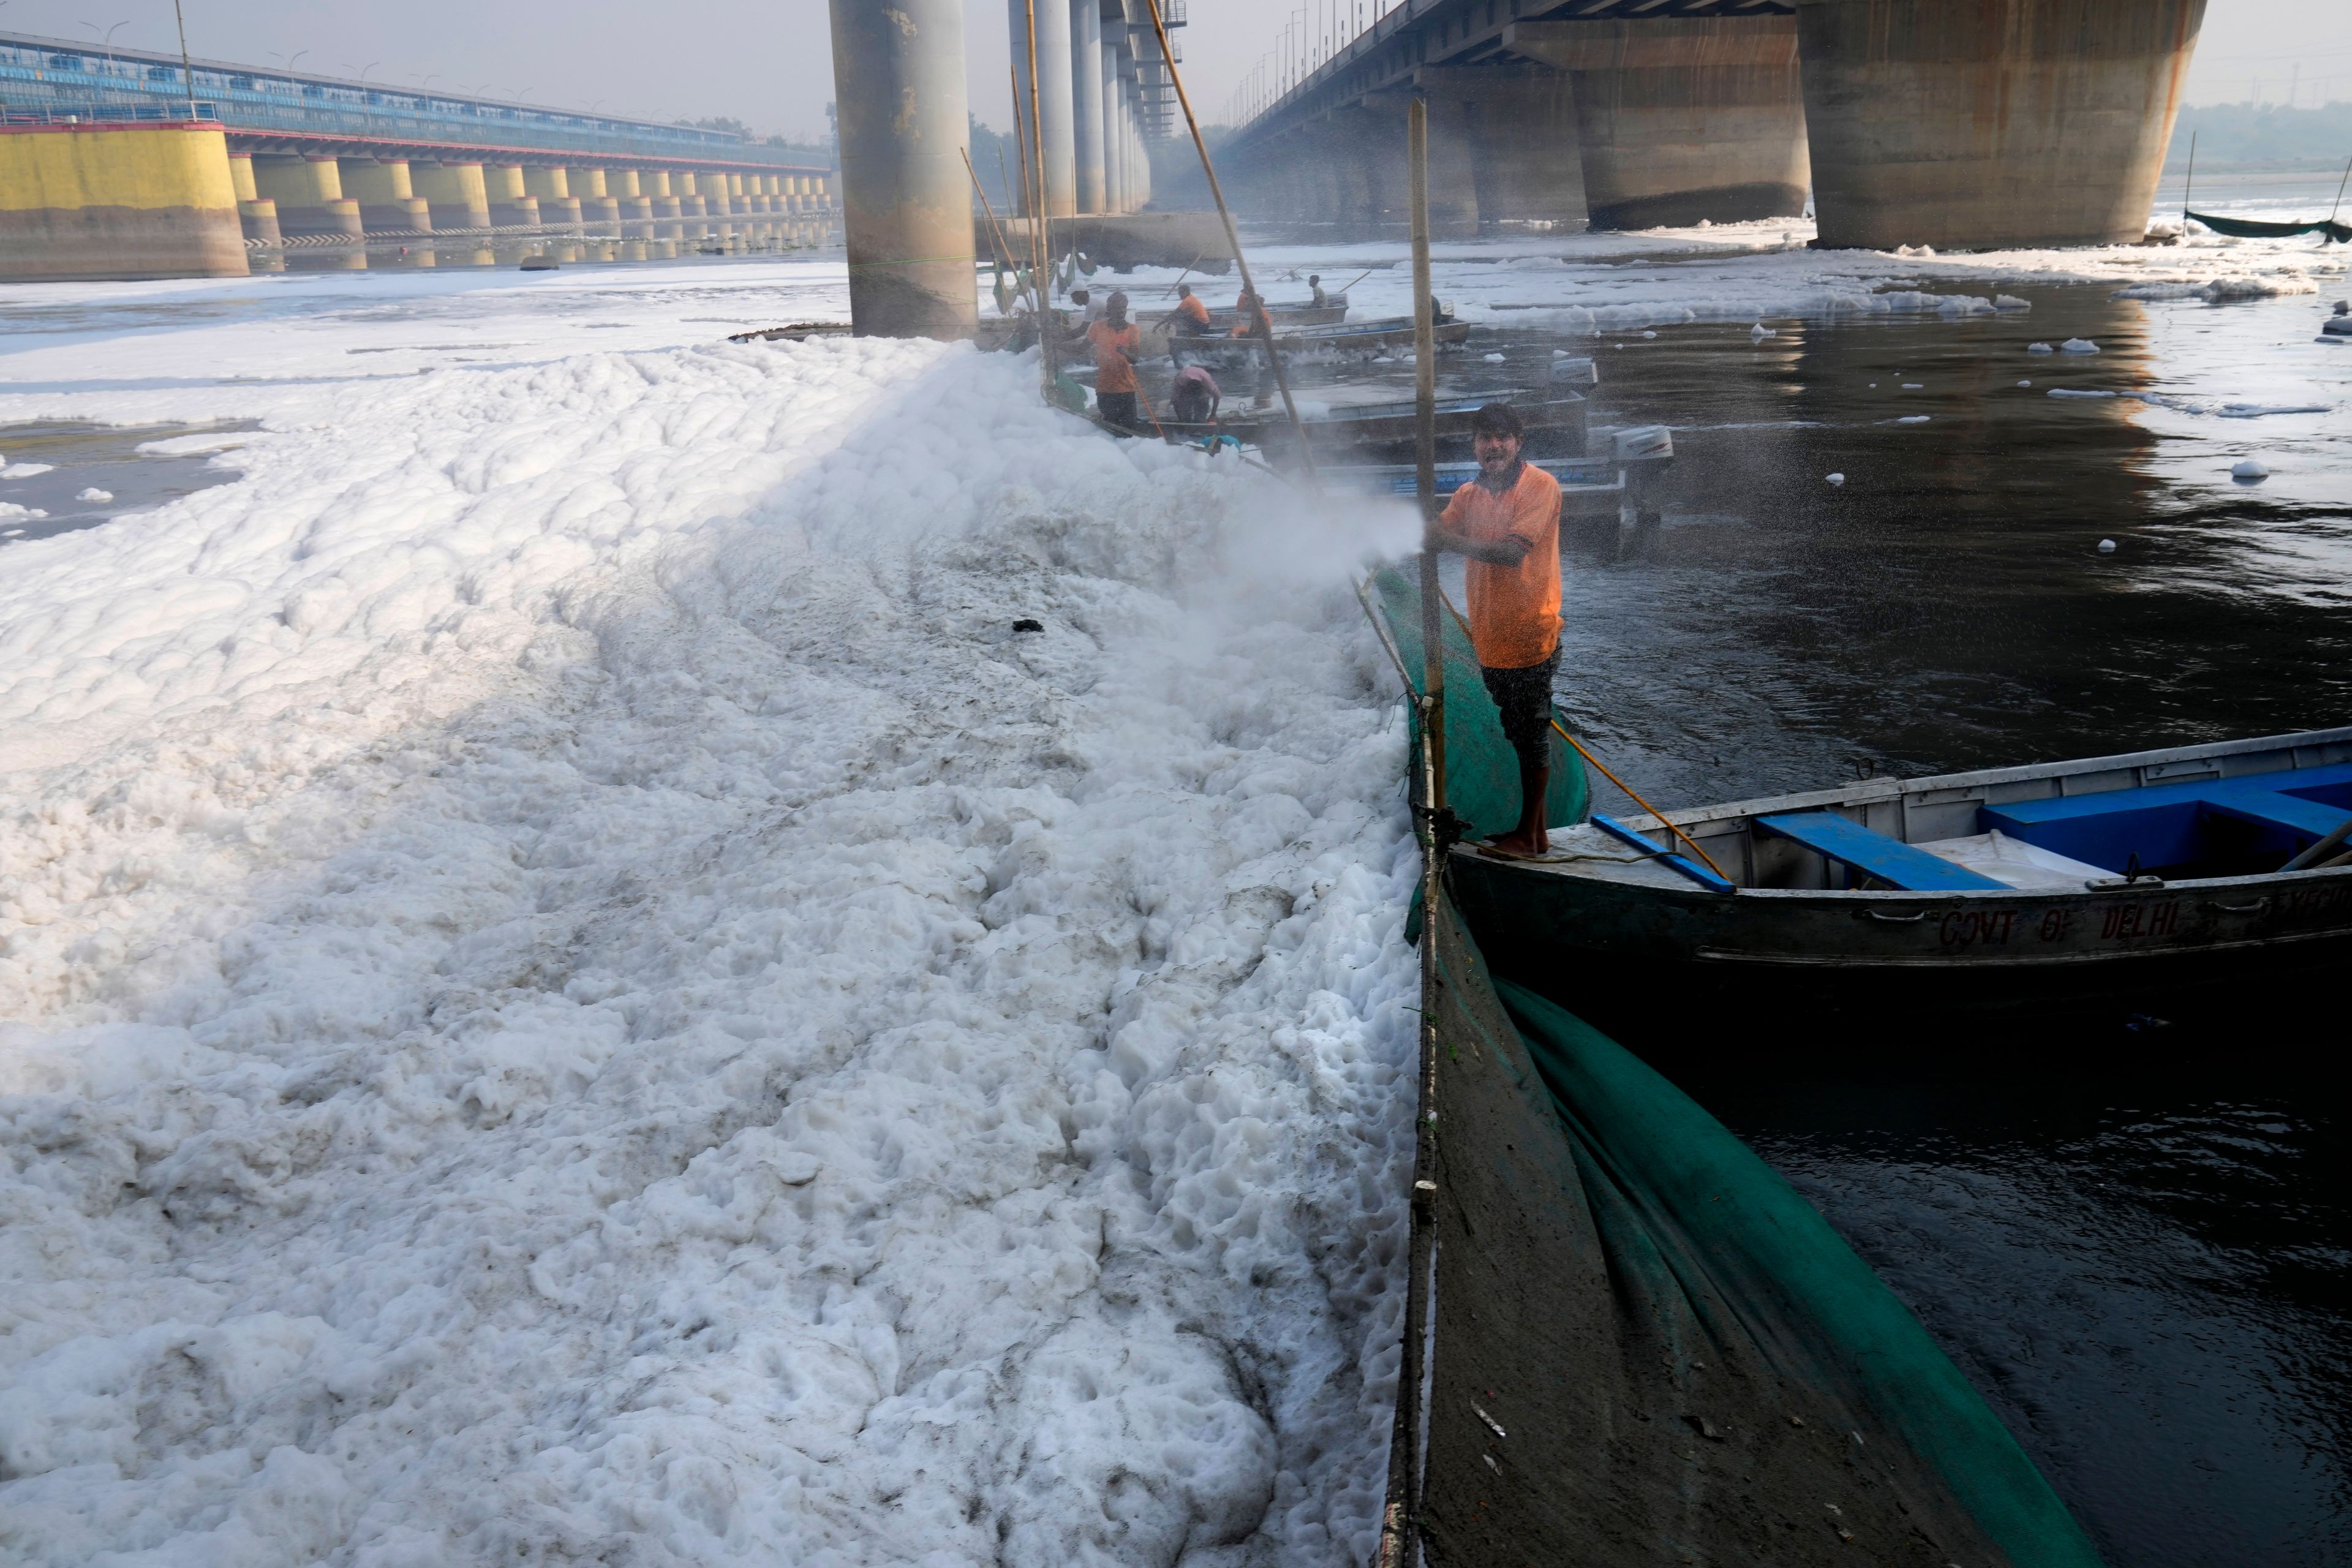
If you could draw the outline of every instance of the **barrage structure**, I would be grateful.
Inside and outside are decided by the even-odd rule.
[[[20,35],[0,37],[0,278],[31,279],[243,274],[251,244],[547,232],[716,244],[804,242],[830,232],[835,210],[829,162],[721,131],[199,59]]]

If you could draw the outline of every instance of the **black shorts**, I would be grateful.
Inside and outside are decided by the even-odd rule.
[[[1139,421],[1138,394],[1130,393],[1098,393],[1097,396],[1097,414],[1107,423],[1125,428],[1136,428]]]
[[[1558,647],[1541,663],[1520,668],[1481,668],[1485,686],[1499,709],[1502,731],[1525,766],[1547,766],[1549,759],[1550,697],[1559,656]]]

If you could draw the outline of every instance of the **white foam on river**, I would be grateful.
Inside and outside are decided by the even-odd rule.
[[[1393,1381],[1415,972],[1398,929],[1415,860],[1398,797],[1404,742],[1346,576],[1402,511],[1327,527],[1249,470],[1100,435],[1039,407],[1023,365],[927,345],[832,342],[651,352],[264,396],[274,421],[231,455],[246,477],[138,518],[9,549],[0,629],[0,1558],[30,1563],[886,1563],[1362,1562],[1373,1540]]]

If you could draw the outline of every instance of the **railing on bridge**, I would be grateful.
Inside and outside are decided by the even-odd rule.
[[[197,111],[235,132],[301,137],[506,147],[563,153],[812,166],[811,153],[750,142],[733,133],[333,81],[199,64],[194,70]],[[190,93],[178,63],[117,51],[110,56],[20,40],[0,40],[0,116],[10,124],[175,120],[186,117]]]

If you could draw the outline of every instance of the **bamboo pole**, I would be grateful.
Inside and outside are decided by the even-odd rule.
[[[1220,216],[1241,278],[1244,290],[1258,298],[1235,226],[1197,121],[1167,31],[1159,0],[1146,0],[1160,50]],[[1299,446],[1300,456],[1311,484],[1319,491],[1320,482],[1307,435],[1273,340],[1270,320],[1261,309],[1257,329]]]
[[[1047,199],[1045,156],[1042,142],[1042,124],[1035,25],[1035,0],[1026,0],[1026,44],[1029,66],[1030,152],[1035,165],[1035,198],[1031,208],[1032,250],[1039,264],[1035,276],[1039,307],[1036,317],[1039,338],[1042,392],[1047,403],[1054,404],[1058,354],[1049,311],[1044,304],[1048,297],[1043,268],[1047,250],[1045,205]],[[1062,0],[1048,0],[1048,4],[1059,4]]]
[[[962,153],[973,187],[982,203],[984,213],[988,219],[997,251],[1004,256],[1009,263],[1012,259],[1009,245],[993,214],[992,206],[977,177],[966,149]]]
[[[1428,217],[1426,102],[1415,94],[1408,109],[1408,152],[1412,269],[1414,291],[1416,495],[1425,529],[1433,525],[1436,512],[1434,468],[1435,434],[1435,364]],[[1421,560],[1423,635],[1424,645],[1426,712],[1423,744],[1433,753],[1433,794],[1426,806],[1433,815],[1445,809],[1444,620],[1437,551],[1425,544]]]

